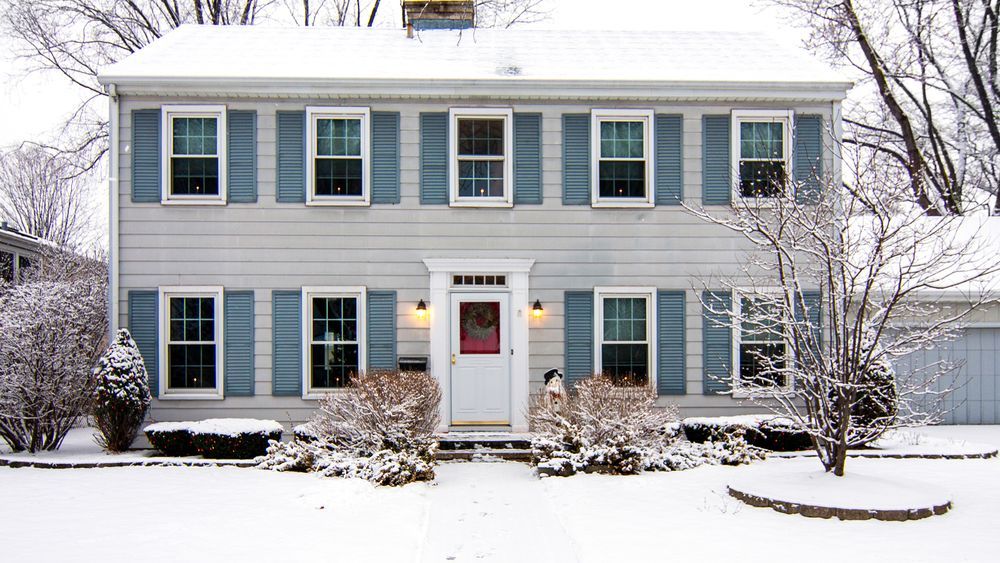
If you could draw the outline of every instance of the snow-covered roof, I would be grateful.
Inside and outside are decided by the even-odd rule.
[[[198,26],[184,25],[125,59],[101,70],[100,81],[125,88],[141,86],[206,87],[266,86],[273,91],[343,84],[365,85],[376,91],[387,83],[460,84],[496,87],[570,85],[611,88],[631,87],[681,89],[686,86],[740,85],[775,92],[784,89],[803,89],[833,100],[844,97],[849,81],[801,49],[788,47],[760,33],[667,31],[568,31],[505,29],[425,30],[408,39],[403,30],[335,27]]]

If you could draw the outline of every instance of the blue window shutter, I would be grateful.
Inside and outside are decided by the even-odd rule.
[[[796,198],[799,203],[816,203],[822,188],[822,117],[818,115],[796,115],[795,122],[793,153],[793,174],[797,187]]]
[[[733,169],[730,160],[731,147],[730,142],[731,117],[727,115],[704,115],[703,120],[703,161],[702,196],[704,205],[726,205],[730,203],[733,185],[732,176]]]
[[[230,110],[227,115],[228,137],[227,145],[228,157],[227,173],[228,177],[228,201],[235,203],[253,203],[257,201],[257,183],[256,166],[257,138],[256,125],[257,115],[255,111]]]
[[[276,197],[278,202],[305,202],[306,178],[305,168],[306,164],[305,111],[277,111],[277,178]]]
[[[145,109],[132,111],[132,202],[161,202],[161,114],[159,109]]]
[[[590,291],[565,291],[565,375],[567,383],[575,383],[594,374],[594,314],[593,310],[594,294]]]
[[[227,290],[224,295],[224,390],[226,396],[253,396],[255,375],[254,342],[254,292],[250,290],[231,291]]]
[[[563,114],[563,205],[591,205],[591,150],[590,141],[591,119],[590,114]]]
[[[372,182],[371,203],[376,204],[395,204],[400,203],[400,112],[371,112],[371,174]]]
[[[683,192],[682,158],[683,128],[683,117],[679,115],[672,115],[656,114],[655,119],[655,204],[660,205],[678,205],[682,202]]]
[[[513,117],[514,169],[514,204],[541,204],[543,200],[541,171],[542,161],[541,151],[542,117],[541,113],[515,113]]]
[[[151,394],[154,398],[158,396],[158,380],[159,324],[159,294],[157,290],[131,290],[128,294],[128,327],[142,355],[147,372]]]
[[[396,369],[396,291],[368,291],[367,296],[367,335],[368,355],[367,360],[369,369]]]
[[[813,334],[814,341],[818,347],[822,347],[823,341],[822,304],[821,292],[818,290],[804,290],[801,294],[805,307],[805,315],[800,304],[796,302],[796,320],[800,322],[807,319]]]
[[[732,339],[731,320],[725,311],[732,311],[732,294],[727,291],[706,291],[703,295],[703,372],[703,394],[711,395],[728,391],[731,387],[733,362],[732,357],[733,340]]]
[[[274,290],[272,294],[273,349],[272,396],[301,396],[303,371],[302,366],[302,329],[301,290]]]
[[[420,199],[422,204],[449,204],[448,128],[448,114],[441,112],[420,114]]]
[[[659,395],[682,395],[686,393],[685,328],[685,292],[658,290],[657,295],[657,386]]]

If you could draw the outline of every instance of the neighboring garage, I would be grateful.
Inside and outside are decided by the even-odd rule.
[[[963,335],[957,339],[943,343],[931,349],[916,352],[898,361],[895,366],[898,373],[903,374],[909,370],[944,360],[955,362],[964,362],[960,370],[945,377],[939,383],[943,388],[953,384],[958,388],[945,400],[944,407],[947,411],[944,423],[949,424],[1000,424],[1000,354],[1000,325],[992,323],[988,325],[972,325],[966,328]]]

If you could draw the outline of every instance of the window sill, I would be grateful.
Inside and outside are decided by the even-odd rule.
[[[618,208],[622,209],[635,208],[651,208],[655,207],[655,203],[647,200],[614,200],[605,199],[592,202],[592,208]]]
[[[320,400],[327,395],[334,394],[341,394],[347,391],[345,388],[331,388],[331,389],[322,391],[318,391],[313,390],[307,393],[303,394],[302,399],[305,400]]]
[[[450,201],[450,207],[471,208],[513,208],[513,202],[507,201],[485,200],[487,201],[463,200]]]
[[[160,393],[157,399],[169,401],[172,400],[222,400],[226,397],[220,393],[204,394],[182,393],[171,393]]]
[[[306,201],[306,206],[313,207],[367,207],[371,205],[370,201],[362,199],[340,199],[314,198]]]
[[[176,206],[226,206],[228,202],[221,198],[212,197],[214,198],[168,199],[161,200],[161,205]]]
[[[794,390],[790,387],[783,388],[780,390],[771,390],[751,391],[745,388],[734,388],[731,394],[733,399],[773,398],[774,397],[791,395]]]

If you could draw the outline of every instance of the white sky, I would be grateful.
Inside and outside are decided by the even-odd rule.
[[[784,24],[776,10],[758,6],[747,0],[549,0],[550,18],[531,27],[547,29],[568,29],[717,30],[721,31],[742,30],[763,31],[786,43],[800,43],[803,33]],[[52,142],[57,141],[61,125],[83,97],[83,91],[60,75],[53,73],[29,73],[25,62],[14,59],[11,54],[14,44],[11,38],[4,36],[0,38],[0,79],[4,80],[0,93],[0,148],[15,146],[22,141]],[[107,198],[100,182],[93,192],[99,208],[95,223],[100,228],[107,223]],[[400,19],[394,2],[390,1],[384,6],[381,19],[387,18],[385,26]]]

